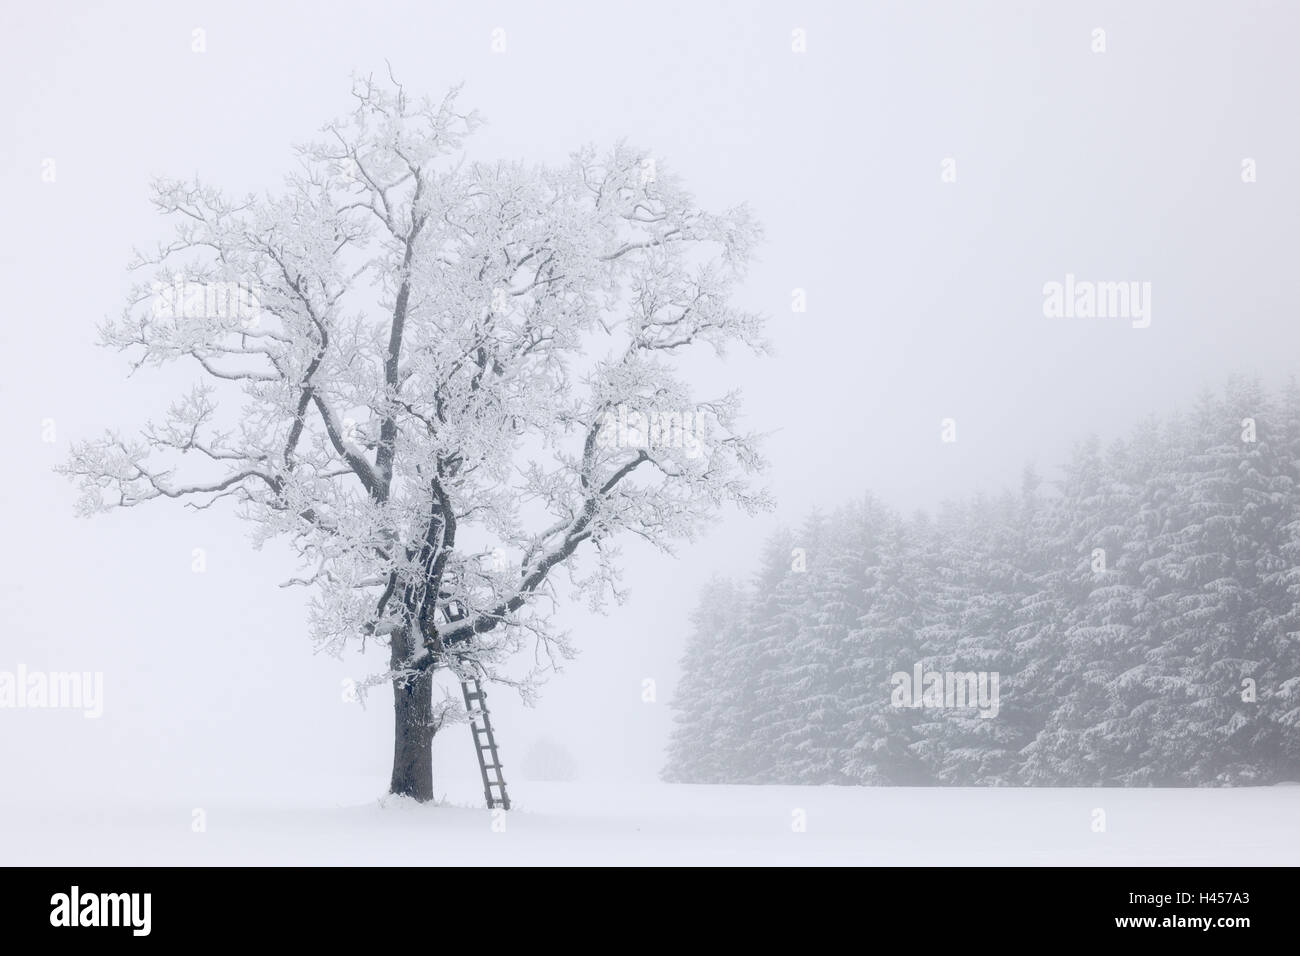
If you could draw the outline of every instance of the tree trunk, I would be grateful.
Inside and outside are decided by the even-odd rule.
[[[432,672],[426,671],[406,681],[394,680],[395,739],[390,793],[409,796],[420,802],[433,800],[432,761],[432,744],[435,730],[432,724]],[[409,631],[401,630],[392,634],[391,665],[394,671],[402,668],[410,658]]]

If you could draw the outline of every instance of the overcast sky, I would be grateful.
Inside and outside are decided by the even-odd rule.
[[[749,574],[759,542],[776,525],[871,490],[900,509],[931,508],[945,498],[1014,485],[1029,461],[1048,475],[1084,434],[1120,435],[1141,416],[1186,407],[1200,388],[1242,371],[1276,382],[1295,369],[1298,229],[1295,54],[1300,14],[1286,3],[577,3],[102,3],[6,4],[0,15],[0,272],[6,316],[0,328],[0,396],[7,422],[0,516],[0,667],[105,672],[105,717],[47,712],[1,714],[0,757],[33,792],[86,786],[122,790],[187,784],[260,790],[270,779],[373,774],[378,795],[390,769],[392,714],[382,693],[365,710],[341,701],[340,681],[384,668],[384,657],[313,658],[301,593],[276,587],[295,570],[281,550],[250,551],[247,527],[219,509],[196,515],[165,503],[87,521],[73,517],[74,488],[50,472],[73,440],[140,423],[189,383],[178,371],[127,378],[125,357],[95,348],[95,325],[124,304],[129,253],[166,235],[146,200],[151,175],[197,175],[235,191],[274,189],[294,162],[290,147],[348,108],[351,72],[394,70],[408,88],[437,95],[456,82],[489,123],[468,144],[473,157],[558,161],[580,145],[628,139],[678,170],[706,208],[749,202],[768,234],[742,300],[770,314],[775,355],[699,366],[719,388],[744,388],[750,426],[771,431],[769,484],[781,511],[755,520],[731,514],[675,561],[628,545],[629,602],[603,619],[569,607],[562,614],[583,652],[528,711],[498,690],[493,713],[507,768],[543,733],[566,743],[585,777],[652,777],[659,767],[687,614],[708,573]],[[1044,317],[1043,286],[1069,274],[1085,280],[1150,282],[1150,321]],[[439,774],[476,775],[468,732],[456,727],[437,741]],[[958,442],[940,442],[940,420],[956,419]],[[193,548],[206,550],[207,573],[191,572]],[[642,703],[643,679],[656,680],[658,703]],[[793,289],[806,291],[807,312],[791,311]],[[806,30],[806,53],[792,51],[793,30]],[[192,51],[195,28],[205,30],[206,52]],[[504,30],[505,52],[492,52],[493,30]],[[1252,160],[1257,182],[1243,182],[1243,161]]]

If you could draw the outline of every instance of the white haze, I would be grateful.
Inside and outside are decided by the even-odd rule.
[[[377,796],[387,784],[393,715],[382,693],[364,710],[344,702],[340,682],[385,667],[385,657],[314,658],[305,633],[304,593],[275,586],[296,571],[279,550],[250,551],[247,528],[221,508],[195,514],[167,501],[86,521],[73,517],[74,488],[51,473],[73,440],[140,423],[190,380],[179,368],[126,380],[127,359],[95,347],[95,325],[124,304],[129,252],[166,234],[146,200],[150,175],[200,176],[235,190],[274,189],[293,163],[290,146],[349,108],[349,73],[393,69],[408,88],[436,94],[464,80],[463,101],[489,120],[469,145],[474,156],[558,160],[583,143],[629,139],[679,171],[706,208],[750,202],[768,234],[742,303],[768,311],[775,356],[698,365],[719,387],[743,387],[750,425],[770,431],[768,480],[781,511],[754,521],[730,514],[676,560],[627,544],[628,603],[600,619],[573,605],[561,612],[582,652],[528,710],[497,689],[493,715],[508,771],[539,736],[564,742],[584,779],[648,780],[657,774],[688,611],[710,572],[746,575],[767,531],[870,490],[904,510],[1015,484],[1028,461],[1047,474],[1089,430],[1116,437],[1143,416],[1177,410],[1236,370],[1277,382],[1295,368],[1298,159],[1294,65],[1300,10],[1286,3],[661,3],[623,6],[567,0],[562,4],[317,3],[305,7],[256,3],[6,5],[0,16],[2,130],[0,392],[6,426],[0,526],[0,667],[104,673],[102,719],[70,711],[0,712],[0,786],[31,796],[213,786],[254,791],[289,780],[365,776]],[[1071,274],[1087,280],[1151,282],[1149,329],[1121,320],[1045,319],[1041,287]],[[437,740],[437,772],[449,780],[477,775],[467,730],[453,728]],[[940,419],[957,419],[958,442],[939,442]],[[791,53],[793,28],[807,29],[808,53]],[[1108,52],[1090,52],[1093,28],[1106,29]],[[940,182],[940,162],[956,158],[957,182]],[[193,28],[206,29],[207,53],[190,52]],[[1257,160],[1258,183],[1241,182],[1245,157]],[[793,289],[806,289],[808,312],[791,312]],[[207,573],[191,572],[192,549],[206,550]],[[506,30],[507,53],[490,52],[495,27]],[[41,182],[43,159],[56,159],[57,182]],[[644,679],[656,681],[657,703],[642,702]]]

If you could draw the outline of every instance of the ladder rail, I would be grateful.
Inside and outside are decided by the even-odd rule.
[[[501,761],[486,702],[487,694],[478,677],[470,676],[461,678],[462,692],[471,730],[488,808],[495,809],[499,804],[502,809],[510,810],[510,803]],[[460,600],[451,600],[436,610],[435,615],[440,611],[442,620],[449,624],[462,620],[468,615],[468,610]],[[495,779],[489,776],[489,769],[495,773]],[[480,742],[480,733],[486,742]],[[499,790],[499,795],[493,793],[494,789]],[[481,718],[482,726],[476,722]]]
[[[487,693],[483,690],[479,679],[471,677],[461,680],[462,692],[468,716],[488,809],[494,809],[499,805],[502,809],[510,810],[510,802],[497,745],[486,703]],[[494,789],[499,790],[499,795],[493,793]],[[493,770],[495,779],[488,772]],[[480,706],[474,707],[476,701]]]

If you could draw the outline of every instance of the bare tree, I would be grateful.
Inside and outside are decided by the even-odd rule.
[[[633,534],[665,550],[690,537],[726,502],[751,511],[768,503],[750,482],[761,465],[754,434],[739,432],[737,395],[695,396],[676,365],[688,348],[738,342],[762,351],[761,317],[733,306],[730,298],[761,231],[743,206],[718,215],[703,211],[663,165],[624,144],[602,153],[586,147],[559,166],[470,162],[462,145],[480,119],[457,110],[455,89],[440,101],[411,97],[399,83],[357,79],[354,110],[298,151],[299,166],[278,196],[231,198],[200,182],[155,181],[152,203],[176,225],[172,239],[132,264],[150,276],[135,287],[121,318],[100,328],[103,344],[130,352],[136,365],[191,362],[200,376],[192,391],[129,440],[116,433],[76,445],[62,471],[80,481],[85,513],[171,497],[201,509],[227,498],[256,528],[255,541],[286,538],[307,571],[292,583],[312,587],[311,625],[316,644],[336,654],[353,641],[387,642],[394,693],[396,733],[391,791],[424,800],[432,798],[431,741],[452,706],[448,694],[435,703],[433,674],[441,668],[530,688],[540,670],[571,649],[550,621],[559,570],[594,607],[619,590],[616,535]],[[512,676],[505,663],[528,646],[537,655],[527,674]]]

